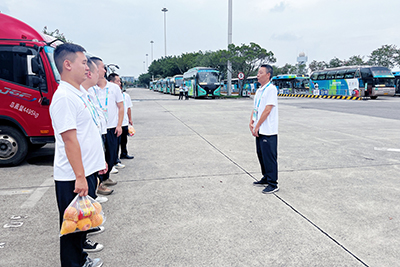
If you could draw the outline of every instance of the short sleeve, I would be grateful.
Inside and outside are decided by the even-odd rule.
[[[53,126],[56,133],[60,134],[69,130],[77,129],[77,116],[79,111],[73,101],[73,100],[67,97],[59,97],[52,103],[51,116]]]

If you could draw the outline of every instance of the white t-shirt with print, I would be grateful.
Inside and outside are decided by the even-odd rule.
[[[259,134],[266,135],[278,135],[278,107],[277,92],[277,88],[271,82],[263,87],[260,87],[256,92],[254,100],[254,107],[256,110],[258,103],[259,99],[261,98],[258,109],[257,117],[254,123],[254,127],[256,125],[267,105],[271,105],[273,106],[270,113],[265,121],[261,125],[259,129]]]
[[[96,108],[100,118],[100,122],[101,126],[100,128],[101,130],[101,134],[103,135],[107,133],[107,123],[105,111],[100,107],[100,104],[99,99],[96,94],[96,89],[94,89],[98,86],[96,85],[88,89],[88,93],[90,97]]]
[[[61,81],[52,99],[50,107],[50,114],[56,142],[55,143],[54,174],[54,180],[61,181],[71,181],[76,180],[75,174],[69,162],[66,154],[65,147],[61,134],[69,130],[76,129],[77,137],[80,146],[83,165],[86,177],[105,168],[105,159],[103,149],[101,136],[89,110],[88,105],[85,101],[83,92],[77,89],[65,81]]]
[[[127,114],[128,108],[130,108],[132,107],[132,103],[131,98],[129,94],[125,92],[121,93],[123,94],[124,108],[124,116],[122,124],[122,126],[128,126],[129,124],[129,118]]]

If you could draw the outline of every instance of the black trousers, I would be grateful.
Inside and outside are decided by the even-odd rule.
[[[85,262],[88,255],[87,253],[83,251],[83,245],[86,238],[86,232],[78,232],[65,235],[60,237],[60,251],[61,267],[81,267]],[[59,211],[60,229],[62,224],[64,211],[75,197],[77,194],[73,192],[75,188],[75,181],[55,181],[55,186],[57,202]],[[89,194],[92,198],[96,199],[97,173],[95,173],[86,177],[89,189]]]
[[[101,182],[105,181],[109,178],[110,172],[113,166],[117,163],[118,155],[118,139],[116,134],[115,133],[115,129],[117,128],[109,128],[111,129],[107,129],[107,133],[102,136],[106,136],[103,138],[105,147],[105,157],[108,167],[107,173],[103,175],[99,175]]]
[[[277,153],[277,135],[265,136],[267,135],[259,135],[259,137],[256,137],[256,144],[257,154],[261,168],[262,176],[263,174],[263,179],[267,181],[267,183],[275,188],[277,187],[278,174]]]
[[[128,155],[127,146],[129,132],[128,131],[128,126],[122,126],[122,133],[118,138],[118,142],[119,144],[117,152],[117,157],[119,153],[119,146],[121,149],[121,154],[119,155]]]

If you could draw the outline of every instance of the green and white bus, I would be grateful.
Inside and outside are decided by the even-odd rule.
[[[174,95],[179,95],[180,86],[183,84],[183,75],[176,75],[172,77],[170,81],[171,86],[171,90],[170,93]]]
[[[218,70],[212,68],[206,67],[196,67],[191,69],[186,72],[183,75],[184,84],[189,88],[188,95],[195,98],[202,97],[211,97],[213,98],[221,96],[221,89],[222,87],[220,73]]]

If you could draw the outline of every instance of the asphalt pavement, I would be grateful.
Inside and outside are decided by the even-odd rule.
[[[400,208],[398,204],[400,193],[400,119],[371,116],[366,112],[357,112],[357,102],[347,101],[345,105],[350,109],[354,106],[354,114],[325,108],[347,100],[279,98],[279,130],[278,155],[280,192],[269,195],[261,194],[262,188],[253,187],[252,183],[261,177],[254,140],[248,128],[253,99],[202,99],[178,100],[178,97],[136,88],[127,90],[133,100],[132,113],[136,135],[128,139],[128,152],[136,157],[132,160],[121,160],[127,166],[111,177],[119,182],[103,209],[107,218],[104,233],[91,237],[92,241],[102,243],[105,247],[103,251],[89,254],[92,258],[101,257],[107,266],[377,266],[400,266]],[[22,166],[0,169],[0,267],[29,266],[59,266],[58,214],[52,177],[53,144],[30,154]],[[372,111],[377,102],[365,101],[361,108]],[[400,99],[392,98],[389,102],[399,103]]]

